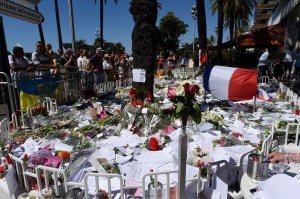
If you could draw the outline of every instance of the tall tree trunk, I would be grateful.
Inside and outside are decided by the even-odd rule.
[[[135,23],[134,28],[132,34],[132,40],[133,64],[134,69],[145,69],[146,73],[146,83],[141,83],[133,82],[133,87],[135,88],[136,92],[141,93],[145,91],[150,91],[153,100],[154,72],[156,64],[156,53],[158,37],[158,30],[156,26],[158,4],[157,0],[132,0],[131,2],[130,11],[133,17]],[[145,96],[138,94],[136,97],[143,100]]]
[[[61,29],[60,22],[59,9],[58,4],[58,0],[54,0],[55,5],[56,21],[57,26],[58,36],[59,49],[62,53],[63,52],[62,41]]]
[[[229,26],[230,32],[230,40],[233,40],[234,36],[234,20],[235,22],[233,11],[231,11],[230,14],[230,20],[229,18],[230,22]]]
[[[199,48],[202,49],[207,49],[207,28],[206,19],[205,4],[204,0],[196,0],[197,14],[198,33],[199,43]]]
[[[217,64],[221,65],[222,63],[222,46],[223,30],[223,18],[224,14],[223,9],[223,0],[218,0],[218,31],[217,48]]]
[[[100,39],[101,37],[100,44],[101,48],[103,48],[103,40],[104,42],[103,34],[103,30],[104,24],[103,26],[104,11],[104,0],[100,0]]]

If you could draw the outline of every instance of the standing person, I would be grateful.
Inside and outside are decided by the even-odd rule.
[[[60,57],[60,65],[64,67],[66,67],[66,71],[69,72],[75,72],[76,60],[74,53],[71,48],[67,48],[69,49],[66,49],[64,54]]]
[[[269,54],[268,49],[265,49],[265,52],[260,56],[258,65],[259,77],[264,76],[268,75],[267,74],[268,66],[268,62]]]
[[[104,59],[103,63],[103,67],[105,74],[105,79],[106,83],[108,81],[114,81],[114,78],[113,67],[110,61],[110,57],[109,54],[105,54],[103,59]]]
[[[295,76],[294,74],[295,79],[293,80],[299,80],[300,76],[300,50],[298,47],[297,52],[297,54],[295,58],[295,65],[294,63],[295,71]]]
[[[289,50],[286,51],[285,58],[284,60],[285,64],[284,72],[285,72],[284,76],[289,79],[290,77],[292,68],[295,55],[295,53],[293,49],[293,46],[291,46],[290,45]]]
[[[165,57],[164,59],[163,52],[160,52],[159,56],[158,57],[158,69],[163,69],[164,65]]]
[[[174,70],[176,67],[176,58],[174,53],[172,52],[171,52],[167,60],[168,62],[168,70]]]
[[[276,58],[274,65],[273,63],[274,70],[273,74],[274,78],[280,81],[281,81],[281,79],[283,74],[283,70],[280,58]]]
[[[50,56],[46,54],[46,50],[45,45],[43,42],[39,41],[36,44],[36,50],[33,54],[32,52],[32,60],[33,64],[37,66],[38,70],[36,74],[39,76],[50,75],[51,75],[51,73],[50,69],[56,69],[58,65],[59,64],[55,61],[57,60],[52,60]]]
[[[24,56],[24,52],[22,47],[16,46],[13,49],[13,55],[8,55],[8,57],[10,69],[12,81],[15,83],[17,78],[17,73],[20,72],[22,72],[18,75],[21,77],[27,76],[28,72],[34,70],[32,62]]]
[[[103,59],[104,53],[105,51],[100,47],[96,49],[96,55],[93,56],[90,61],[93,67],[93,71],[96,75],[97,83],[103,83],[105,80],[105,76],[103,68]]]
[[[184,53],[181,57],[181,67],[183,68],[187,67],[186,66],[187,59]]]
[[[49,43],[45,45],[46,51],[46,55],[47,55],[51,58],[53,62],[57,63],[57,60],[58,62],[60,56],[53,51],[52,49],[52,45]],[[56,74],[58,73],[58,69],[50,69],[52,75]]]
[[[17,105],[19,108],[20,103],[19,99],[19,95],[17,87],[17,79],[20,78],[22,79],[29,75],[29,72],[34,72],[34,68],[32,62],[25,57],[24,56],[24,52],[22,47],[16,46],[13,49],[13,55],[8,55],[8,59],[10,68],[11,78],[15,86],[15,90],[17,102],[19,104]]]

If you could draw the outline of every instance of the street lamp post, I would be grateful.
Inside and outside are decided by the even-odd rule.
[[[191,12],[193,20],[193,54],[194,56],[195,48],[195,25],[197,13],[196,7],[195,4],[192,8]]]

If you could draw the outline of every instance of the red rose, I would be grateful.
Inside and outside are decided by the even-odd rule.
[[[158,144],[158,140],[157,142],[156,138],[152,137],[149,139],[149,143],[148,147],[150,151],[156,151],[160,150],[160,148]]]
[[[11,151],[13,147],[12,143],[11,145],[10,143],[7,147],[9,151]]]
[[[191,85],[190,88],[190,92],[194,94],[196,93],[200,90],[199,86],[194,84],[195,85]]]
[[[23,159],[24,161],[28,161],[28,155],[26,154],[24,154]]]
[[[134,107],[138,106],[137,105],[136,101],[134,101],[130,104]]]
[[[152,96],[150,92],[148,91],[146,95],[146,99],[149,101],[152,101]]]
[[[190,85],[191,84],[187,83],[183,85],[185,93],[189,93],[190,91]]]
[[[198,160],[198,163],[197,161],[198,166],[204,166],[204,161]]]
[[[132,100],[135,96],[135,92],[134,88],[131,88],[129,92],[130,99]]]
[[[142,106],[144,105],[143,101],[139,99],[137,101],[136,99],[136,104]]]
[[[167,96],[168,98],[172,100],[172,99],[176,98],[176,87],[169,87],[168,89]]]
[[[6,157],[5,158],[6,160],[8,165],[9,165],[13,164],[12,160],[8,154],[4,156]]]
[[[220,146],[223,147],[224,147],[225,143],[225,139],[226,138],[222,137],[220,139]]]
[[[243,137],[242,134],[235,132],[233,133],[231,133],[230,136],[238,139],[240,136],[242,138]]]

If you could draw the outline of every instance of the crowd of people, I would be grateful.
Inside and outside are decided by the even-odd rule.
[[[36,44],[36,50],[31,55],[31,59],[24,56],[24,49],[20,46],[14,46],[12,53],[8,57],[12,81],[17,84],[18,80],[23,80],[29,78],[35,78],[48,77],[52,75],[61,75],[61,78],[72,77],[67,75],[80,74],[80,81],[81,89],[86,97],[90,97],[95,95],[94,88],[96,84],[119,80],[123,80],[128,77],[131,77],[131,71],[133,62],[133,58],[123,52],[108,54],[100,47],[93,52],[87,47],[85,47],[79,50],[78,55],[75,54],[71,48],[65,48],[64,52],[58,51],[58,54],[52,50],[51,44],[45,44],[39,41]]]
[[[45,44],[39,41],[36,44],[36,51],[31,54],[31,59],[25,58],[23,48],[20,46],[14,46],[12,53],[8,57],[12,80],[21,79],[29,75],[40,76],[48,76],[61,73],[80,72],[81,76],[81,81],[82,83],[90,81],[89,84],[100,83],[122,79],[123,79],[129,76],[130,69],[132,68],[133,58],[128,55],[128,54],[121,52],[114,54],[107,54],[101,47],[97,48],[95,53],[91,52],[88,48],[81,49],[77,56],[70,47],[61,52],[55,53],[52,49],[51,44]]]
[[[293,80],[300,80],[300,49],[295,50],[291,45],[288,50],[285,52],[283,58],[280,53],[277,53],[277,54],[272,64],[269,59],[270,54],[267,48],[262,54],[259,59],[258,68],[260,77],[261,76],[268,76],[266,75],[272,76],[276,79],[280,80],[283,78],[290,79],[292,78],[292,74],[293,68],[294,66],[294,73],[292,81]],[[270,67],[271,63],[273,67],[273,71],[270,71]]]

